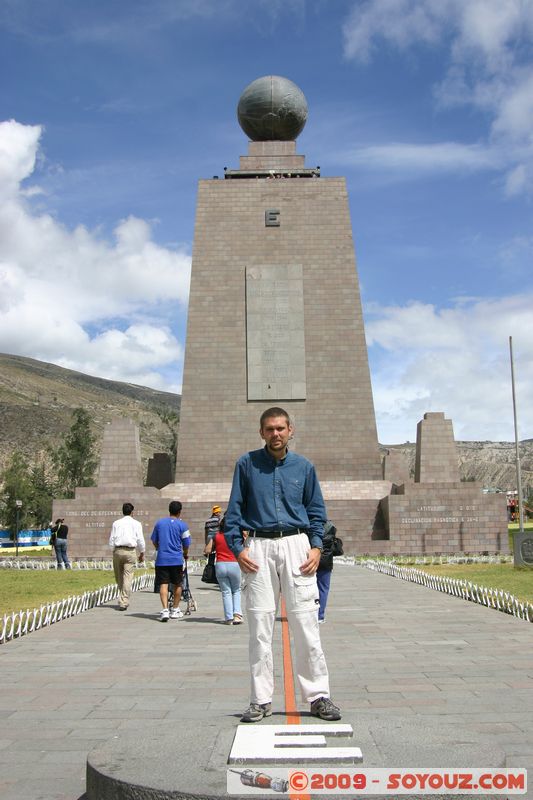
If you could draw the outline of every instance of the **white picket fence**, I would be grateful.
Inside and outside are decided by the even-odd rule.
[[[504,612],[525,621],[533,622],[533,604],[519,600],[511,594],[502,590],[481,586],[466,580],[459,580],[444,576],[436,576],[418,569],[406,567],[391,562],[370,560],[358,562],[363,566],[369,569],[411,582],[439,591]]]
[[[26,570],[58,570],[55,559],[20,559],[8,557],[0,559],[0,568]],[[111,560],[99,559],[84,559],[70,562],[72,570],[94,570],[113,571],[113,564]],[[187,565],[188,572],[192,574],[198,571],[205,563],[205,558],[202,563],[198,558],[188,560]],[[154,567],[155,562],[152,560],[143,561],[141,566],[149,569]]]
[[[81,595],[73,596],[47,604],[35,609],[16,612],[3,616],[0,626],[0,645],[60,621],[75,616],[116,598],[118,594],[118,588],[116,584],[110,584],[95,590],[86,592]],[[132,584],[132,591],[154,587],[154,575],[146,573],[134,578]]]
[[[110,584],[96,590],[43,605],[39,608],[11,613],[3,616],[0,622],[0,645],[39,629],[89,610],[116,598],[118,594],[117,584]],[[0,568],[26,570],[41,570],[56,569],[56,561],[41,559],[31,559],[25,560],[7,559],[0,562]],[[113,563],[108,560],[82,560],[70,562],[73,570],[113,570]],[[134,578],[132,582],[132,592],[154,587],[154,574],[146,573]],[[198,559],[190,559],[187,563],[187,571],[192,574],[201,570],[205,562]],[[146,561],[142,567],[154,568],[154,561]]]
[[[26,570],[58,570],[57,564],[55,559],[42,558],[30,559],[23,559],[12,557],[7,557],[0,559],[0,568]],[[113,570],[113,564],[111,560],[96,560],[86,559],[71,562],[71,568],[74,570]],[[146,561],[146,567],[153,567],[153,562]]]
[[[358,563],[368,560],[379,562],[392,563],[405,566],[420,565],[463,564],[490,564],[513,563],[513,556],[508,554],[476,554],[454,553],[456,554],[414,555],[364,556],[347,557],[353,559]]]

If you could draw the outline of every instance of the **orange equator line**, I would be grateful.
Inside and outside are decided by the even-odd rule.
[[[285,709],[287,720],[287,724],[300,724],[301,720],[300,715],[296,707],[294,679],[290,643],[290,638],[288,622],[286,611],[286,606],[283,596],[281,599],[281,613],[282,635],[283,658],[284,691]]]
[[[282,646],[283,658],[284,692],[285,709],[287,720],[287,724],[292,725],[300,724],[301,720],[300,715],[296,707],[296,701],[294,683],[294,677],[291,654],[289,628],[284,598],[282,596],[281,601]],[[290,800],[310,800],[311,796],[307,794],[297,793],[289,793]]]

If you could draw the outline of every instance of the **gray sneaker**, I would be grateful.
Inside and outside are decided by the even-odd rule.
[[[341,719],[340,709],[336,706],[333,703],[328,697],[320,697],[311,703],[311,714],[324,720],[331,721],[336,721]]]
[[[243,714],[241,718],[241,722],[249,723],[259,721],[264,718],[272,715],[271,703],[259,704],[251,703],[248,709]]]

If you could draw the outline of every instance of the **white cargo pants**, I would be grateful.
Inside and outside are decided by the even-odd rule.
[[[244,573],[243,595],[249,629],[249,656],[251,672],[251,702],[261,704],[271,702],[274,688],[272,641],[276,610],[281,592],[285,600],[288,621],[293,637],[295,653],[294,667],[303,701],[309,703],[321,696],[329,697],[329,679],[325,658],[321,646],[318,622],[318,590],[315,576],[301,575],[300,567],[307,559],[310,547],[307,535],[297,534],[287,537],[269,539],[249,537],[249,557],[259,565],[258,573]]]

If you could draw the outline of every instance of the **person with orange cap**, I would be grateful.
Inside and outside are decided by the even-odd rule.
[[[212,512],[210,517],[205,524],[205,544],[212,540],[217,532],[220,530],[220,524],[222,517],[222,508],[218,505],[214,505],[212,508]]]

